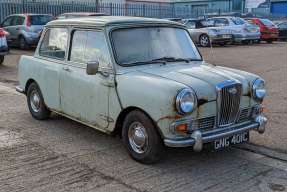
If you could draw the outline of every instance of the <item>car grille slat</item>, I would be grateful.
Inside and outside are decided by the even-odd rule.
[[[235,122],[237,118],[240,106],[240,103],[242,91],[242,85],[239,83],[232,83],[234,84],[229,84],[218,89],[218,120],[218,126],[227,126],[231,124],[236,123]]]

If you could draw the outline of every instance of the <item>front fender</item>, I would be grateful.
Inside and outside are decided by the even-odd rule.
[[[175,98],[179,90],[186,87],[186,86],[180,83],[167,79],[147,74],[144,74],[137,72],[127,74],[123,75],[117,75],[117,86],[119,98],[121,102],[123,108],[127,108],[133,106],[141,109],[145,111],[156,123],[160,130],[163,135],[165,136],[169,134],[169,127],[171,123],[177,119],[182,118],[178,114],[175,107]]]

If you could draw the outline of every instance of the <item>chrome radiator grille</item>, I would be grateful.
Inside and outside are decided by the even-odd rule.
[[[251,119],[252,112],[252,108],[243,108],[245,109],[241,109],[240,114],[237,121],[239,123],[247,121]]]
[[[223,82],[218,88],[217,86],[218,94],[218,116],[217,123],[219,127],[222,126],[227,126],[232,124],[236,121],[240,106],[240,102],[242,93],[242,85],[233,81],[226,81],[228,82]]]
[[[198,129],[205,130],[209,130],[214,128],[215,126],[215,121],[216,117],[214,116],[210,116],[212,117],[208,117],[195,120],[192,123],[192,129],[194,130]]]

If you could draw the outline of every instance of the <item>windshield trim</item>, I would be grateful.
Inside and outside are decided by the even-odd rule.
[[[131,26],[115,27],[111,29],[109,33],[109,37],[111,44],[114,59],[116,63],[116,64],[122,67],[131,67],[143,65],[150,65],[150,63],[145,64],[133,65],[127,65],[119,62],[116,50],[115,49],[114,40],[112,37],[112,33],[117,30],[124,29],[144,28],[164,27],[169,28],[176,28],[185,30],[188,34],[191,40],[192,40],[191,35],[186,27],[177,25],[167,24],[169,25],[163,24],[157,24],[155,25],[143,25]],[[198,61],[203,61],[203,58],[201,53],[195,43],[194,44],[196,49],[199,54],[200,58],[199,57]],[[162,64],[162,62],[157,62],[159,63],[152,63],[155,64]]]

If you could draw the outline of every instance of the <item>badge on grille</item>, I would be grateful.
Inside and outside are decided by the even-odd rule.
[[[230,88],[228,91],[229,93],[235,95],[237,93],[237,89],[233,87],[234,88]]]

